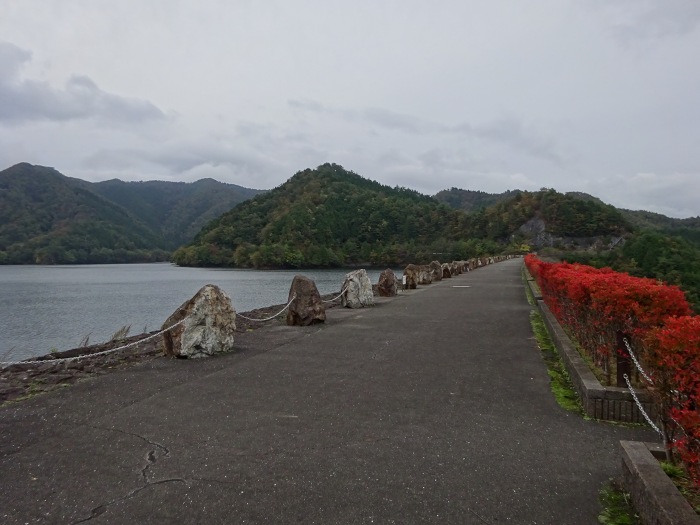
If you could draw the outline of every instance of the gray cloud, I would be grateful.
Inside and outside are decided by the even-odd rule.
[[[396,112],[382,108],[373,107],[364,109],[361,114],[367,121],[371,123],[387,129],[401,131],[407,133],[418,134],[429,133],[439,131],[444,129],[444,127],[413,116]]]
[[[532,156],[550,161],[556,164],[560,164],[564,161],[556,150],[553,140],[538,136],[537,133],[526,128],[522,121],[512,118],[508,118],[495,121],[482,125],[471,128],[472,133],[479,138],[501,142],[518,150],[526,153]]]
[[[97,117],[110,121],[138,122],[155,119],[161,119],[165,117],[162,111],[148,101],[117,96],[103,91],[87,76],[73,75],[67,81],[64,89],[55,89],[47,82],[22,79],[21,74],[22,67],[31,60],[31,53],[7,42],[0,42],[0,69],[5,72],[0,78],[0,121],[15,123],[40,120],[65,121]]]
[[[412,135],[459,135],[502,144],[534,157],[558,164],[564,161],[558,152],[553,140],[542,136],[518,119],[514,118],[504,118],[477,125],[466,122],[453,126],[429,121],[415,116],[390,110],[385,108],[371,107],[362,109],[332,108],[311,100],[289,100],[288,105],[296,109],[318,114],[333,115],[352,122],[361,121],[391,131],[396,131]]]
[[[700,24],[700,3],[696,0],[648,0],[644,1],[634,0],[625,6],[628,20],[615,25],[615,33],[620,39],[627,41],[635,39],[662,38],[680,36],[690,33],[696,30]]]
[[[315,101],[307,100],[290,99],[286,102],[290,107],[302,110],[315,112],[318,113],[331,112],[321,104]]]
[[[92,179],[109,178],[187,180],[206,175],[252,187],[273,188],[300,170],[331,161],[386,184],[411,187],[428,195],[452,186],[494,192],[552,187],[560,191],[586,191],[619,206],[680,214],[700,214],[698,158],[700,97],[696,50],[700,48],[700,0],[547,0],[525,3],[520,0],[445,0],[436,5],[424,2],[329,3],[319,10],[317,2],[280,3],[275,10],[256,3],[205,0],[195,3],[154,0],[137,3],[73,0],[68,8],[64,0],[0,1],[0,36],[21,46],[0,45],[0,159],[6,165],[23,161],[53,166],[67,174]],[[177,112],[177,118],[166,118],[148,99]],[[138,95],[143,101],[120,97],[116,93]]]
[[[185,142],[176,142],[157,145],[151,143],[148,148],[103,148],[87,156],[82,163],[82,169],[102,171],[117,175],[121,172],[130,173],[138,172],[155,174],[157,178],[165,178],[175,180],[195,180],[202,177],[213,177],[217,175],[226,179],[237,178],[236,183],[245,185],[246,181],[240,178],[248,179],[247,186],[264,187],[264,182],[285,170],[275,160],[256,151],[215,141],[192,140]]]

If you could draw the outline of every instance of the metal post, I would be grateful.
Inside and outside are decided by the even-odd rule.
[[[631,376],[632,368],[632,361],[625,344],[625,337],[629,340],[629,336],[621,331],[619,329],[616,333],[617,348],[616,346],[616,365],[617,373],[616,375],[617,387],[626,387],[625,374],[629,377]]]

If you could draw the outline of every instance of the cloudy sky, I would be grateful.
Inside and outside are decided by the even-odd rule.
[[[300,170],[330,161],[382,183],[409,187],[430,195],[450,187],[496,192],[512,189],[536,190],[542,187],[591,193],[616,206],[654,211],[677,217],[700,216],[700,0],[286,0],[9,0],[0,2],[0,170],[22,161],[55,167],[66,175],[93,181],[109,179],[193,181],[205,177],[261,189],[274,188]]]

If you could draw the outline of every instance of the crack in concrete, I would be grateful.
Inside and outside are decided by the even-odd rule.
[[[230,485],[240,485],[240,481],[226,481],[217,479],[207,478],[190,478],[190,481],[196,482],[200,482],[213,484]]]
[[[146,458],[146,463],[141,470],[141,476],[143,481],[143,485],[132,490],[123,497],[114,499],[94,507],[91,511],[89,516],[73,523],[75,525],[89,521],[105,512],[108,506],[125,501],[134,497],[143,490],[150,487],[166,483],[177,482],[182,482],[189,486],[189,482],[183,478],[171,478],[154,481],[149,479],[148,472],[151,466],[158,461],[158,451],[165,457],[170,457],[170,451],[165,445],[153,441],[137,433],[129,432],[116,428],[109,428],[94,426],[90,425],[90,428],[111,432],[116,432],[125,435],[137,438],[156,448],[148,451]]]
[[[151,487],[163,484],[177,482],[186,484],[189,488],[190,484],[186,479],[180,478],[170,478],[161,480],[149,482],[140,487],[132,490],[124,496],[99,505],[91,510],[90,516],[87,517],[74,522],[73,525],[76,525],[87,522],[99,516],[105,512],[109,506],[126,501],[138,495],[142,491]]]
[[[129,432],[116,428],[109,428],[94,426],[90,426],[91,428],[99,430],[116,432],[125,435],[135,437],[156,448],[148,452],[146,458],[146,463],[141,471],[144,483],[148,484],[150,482],[148,478],[148,472],[151,466],[157,462],[157,452],[160,451],[165,459],[170,456],[170,450],[165,445],[151,440],[137,433]]]

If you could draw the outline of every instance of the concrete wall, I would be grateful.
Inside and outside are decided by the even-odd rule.
[[[528,281],[528,285],[532,291],[550,336],[560,355],[565,367],[580,398],[585,412],[590,417],[595,419],[634,423],[645,423],[646,421],[627,388],[604,386],[600,383],[576,349],[566,333],[543,301],[541,295],[532,281]],[[658,411],[655,404],[646,392],[640,390],[637,394],[644,409],[653,420],[657,417]]]
[[[625,488],[629,492],[635,509],[645,524],[664,525],[700,525],[700,518],[695,512],[660,466],[659,461],[654,457],[645,443],[626,441],[621,441],[623,481]]]

